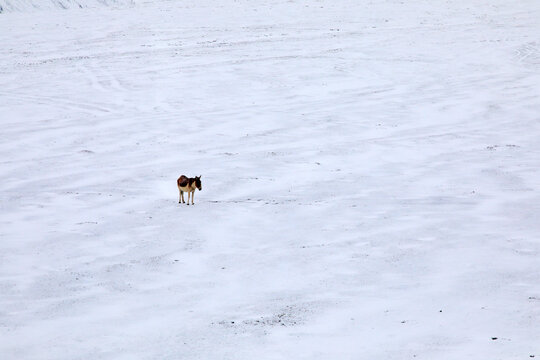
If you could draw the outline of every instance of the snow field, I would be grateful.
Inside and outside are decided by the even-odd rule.
[[[209,1],[138,2],[127,7],[27,12],[21,9],[0,14],[0,175],[0,356],[7,359],[434,359],[522,359],[540,355],[539,211],[540,55],[540,7],[533,1],[424,2],[245,1],[223,2]],[[203,191],[195,194],[195,206],[179,206],[175,180],[181,174],[202,175]]]

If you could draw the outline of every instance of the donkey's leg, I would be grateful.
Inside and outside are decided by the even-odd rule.
[[[180,190],[180,202],[182,203],[186,202],[184,200],[184,192]]]
[[[181,192],[180,188],[178,188],[179,192],[179,203],[181,203],[182,197],[182,190]]]
[[[188,193],[187,205],[189,205],[190,196],[191,192],[189,190]]]
[[[194,205],[194,196],[195,190],[193,190],[192,193],[191,197],[192,205]]]

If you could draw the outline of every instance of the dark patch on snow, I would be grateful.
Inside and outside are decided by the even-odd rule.
[[[495,145],[487,146],[486,149],[492,151],[497,150],[495,149],[505,147],[508,148],[519,148],[520,146],[513,144],[508,144],[504,145]]]
[[[286,306],[275,314],[240,320],[223,320],[216,323],[227,328],[233,328],[236,330],[242,330],[247,331],[247,329],[277,327],[289,327],[305,323],[305,315],[310,312],[310,311],[305,308],[294,306]]]

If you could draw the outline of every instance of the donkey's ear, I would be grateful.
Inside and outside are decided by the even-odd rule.
[[[201,174],[199,177],[199,180],[202,176]]]

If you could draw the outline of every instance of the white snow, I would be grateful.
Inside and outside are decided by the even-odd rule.
[[[107,7],[134,5],[136,0],[0,0],[0,13],[5,12],[26,12],[37,11],[47,9],[58,9],[81,8],[106,6]]]
[[[527,359],[540,356],[540,4],[537,0],[387,1],[125,1],[126,7],[97,6],[81,9],[28,11],[28,1],[8,0],[13,6],[0,14],[0,359]],[[202,175],[202,191],[195,194],[195,206],[179,205],[175,181],[180,174]]]

